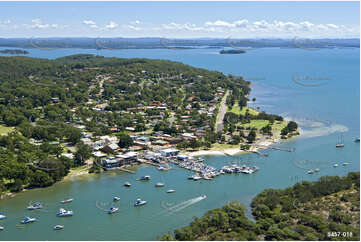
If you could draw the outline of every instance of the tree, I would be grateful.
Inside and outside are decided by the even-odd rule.
[[[129,135],[125,134],[121,134],[118,136],[119,140],[118,146],[121,148],[127,148],[132,145],[133,145],[133,140]]]
[[[75,163],[78,165],[83,165],[85,161],[91,157],[91,152],[92,152],[91,148],[87,145],[81,142],[77,146],[77,152],[75,154]]]
[[[250,143],[253,143],[255,141],[256,137],[256,132],[253,130],[251,130],[248,135],[247,137],[247,141]]]
[[[32,174],[30,182],[30,185],[36,187],[44,187],[49,186],[54,183],[54,181],[46,172],[39,170],[38,170]]]

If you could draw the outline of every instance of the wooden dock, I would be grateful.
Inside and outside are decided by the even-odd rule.
[[[135,174],[136,172],[126,169],[122,167],[119,167],[119,171],[120,170],[130,173]]]

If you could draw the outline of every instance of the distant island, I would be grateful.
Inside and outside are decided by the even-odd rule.
[[[6,49],[4,50],[0,50],[0,53],[5,54],[10,54],[14,55],[19,54],[25,55],[30,53],[24,50],[14,49]]]
[[[232,49],[230,50],[222,50],[218,53],[223,54],[242,54],[247,52],[243,50]]]

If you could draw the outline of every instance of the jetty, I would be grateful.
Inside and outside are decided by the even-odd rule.
[[[137,172],[132,171],[122,167],[119,167],[119,170],[123,171],[134,174]]]
[[[142,163],[152,165],[157,167],[161,164],[158,163],[156,163],[143,159],[137,159]]]

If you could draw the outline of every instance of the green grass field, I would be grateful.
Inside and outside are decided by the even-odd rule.
[[[257,115],[259,112],[257,110],[247,107],[243,107],[241,111],[240,108],[238,105],[239,104],[235,104],[232,108],[232,109],[227,108],[227,112],[232,112],[238,115],[240,114],[245,115],[245,114],[248,109],[249,114],[253,115]]]
[[[249,128],[257,128],[258,130],[269,124],[269,121],[267,120],[251,120],[251,122],[250,123],[242,124],[238,125],[245,128],[251,127]]]
[[[8,127],[1,125],[0,126],[0,135],[7,135],[7,134],[15,129],[14,127]]]

